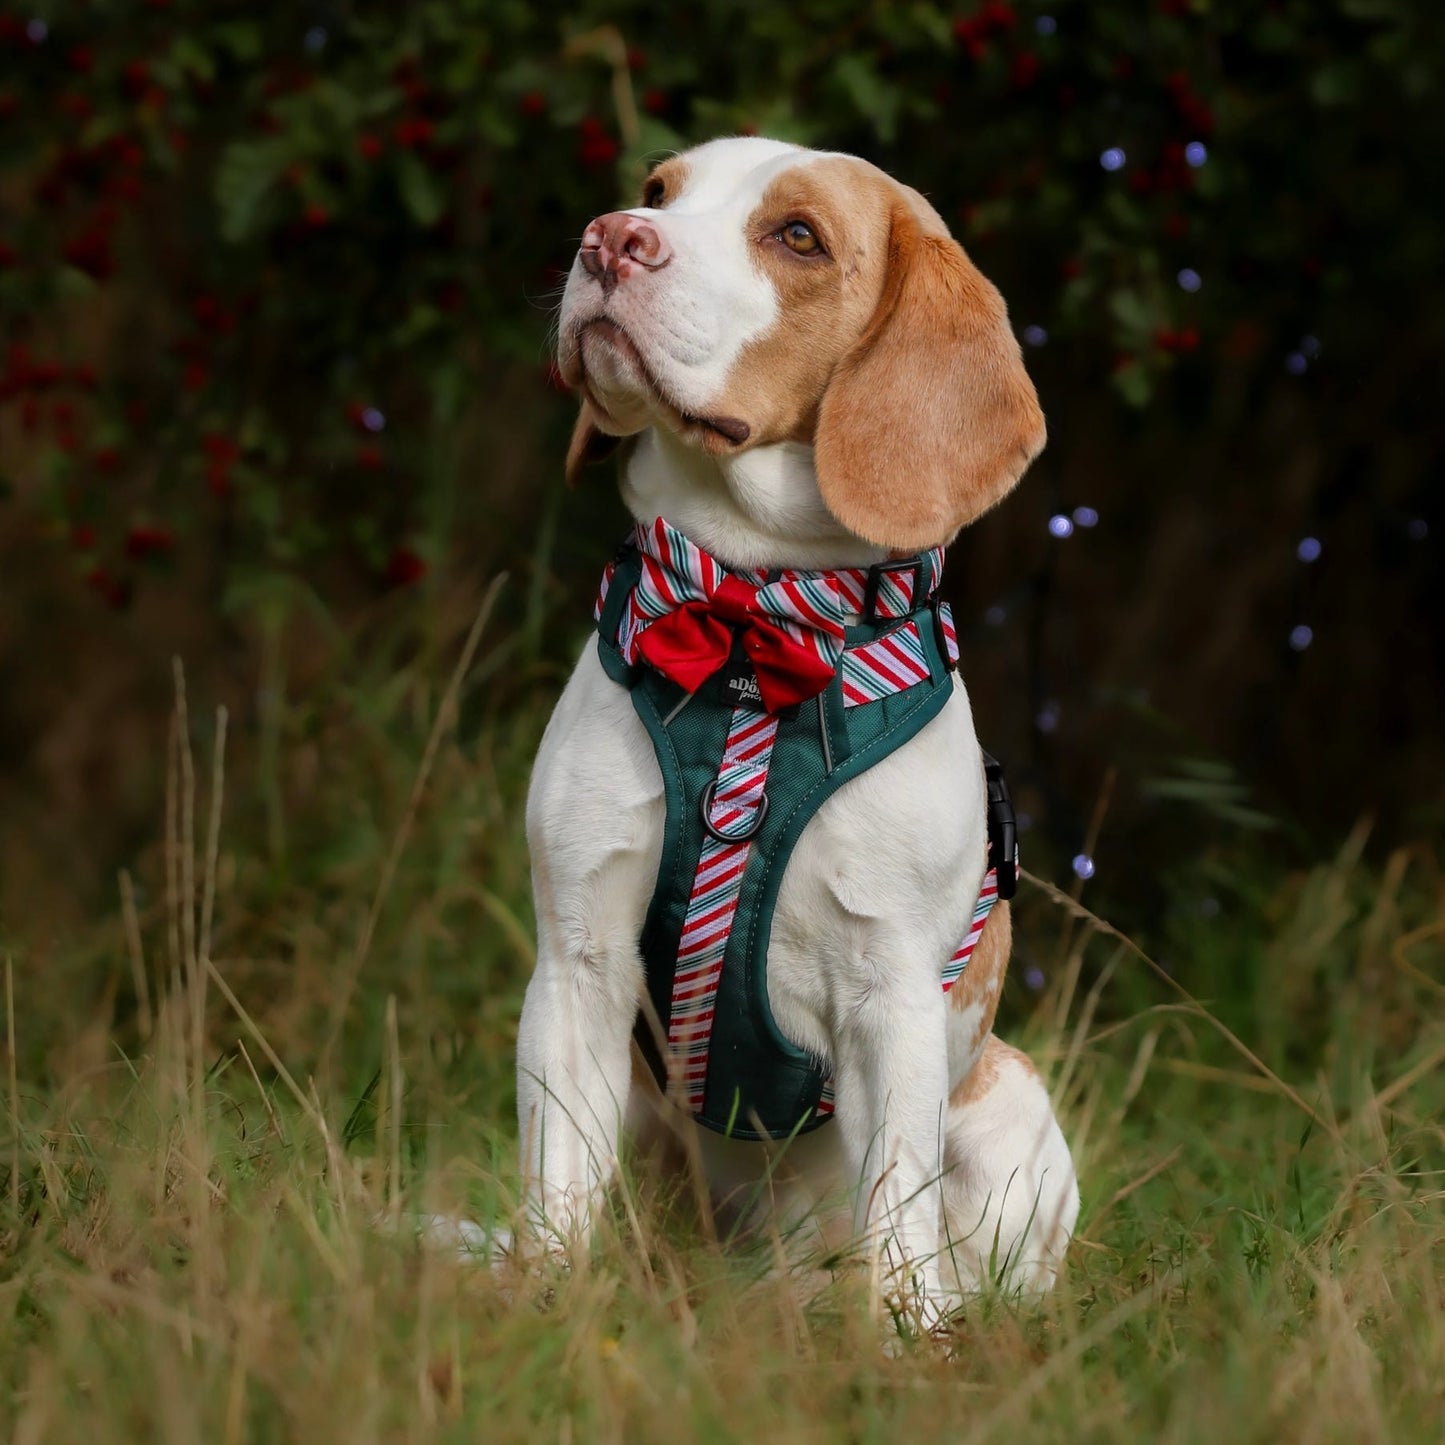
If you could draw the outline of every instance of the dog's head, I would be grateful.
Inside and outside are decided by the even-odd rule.
[[[750,137],[711,142],[659,164],[647,179],[639,207],[598,217],[587,228],[566,286],[560,316],[559,365],[564,378],[582,393],[582,408],[568,461],[569,478],[608,442],[657,425],[720,458],[783,441],[812,445],[818,486],[829,511],[848,531],[882,547],[908,550],[944,541],[1007,494],[1045,443],[1044,421],[999,293],[974,267],[925,198],[863,160]]]

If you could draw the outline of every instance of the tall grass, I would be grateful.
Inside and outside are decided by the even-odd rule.
[[[1043,994],[1012,993],[1008,1030],[1045,1068],[1081,1171],[1085,1208],[1061,1287],[1040,1303],[987,1294],[968,1305],[946,1336],[885,1354],[860,1281],[838,1260],[779,1274],[774,1239],[718,1242],[696,1210],[645,1176],[625,1179],[594,1249],[570,1271],[498,1272],[416,1243],[401,1223],[417,1211],[495,1220],[515,1208],[512,1040],[532,943],[519,799],[555,679],[483,628],[486,607],[447,684],[427,668],[355,663],[289,703],[276,745],[248,751],[228,791],[225,717],[203,721],[180,673],[159,844],[122,881],[116,917],[62,946],[26,939],[4,961],[8,1067],[0,1141],[0,1439],[14,1441],[649,1440],[1434,1440],[1445,1420],[1445,1033],[1441,960],[1445,916],[1439,861],[1422,848],[1367,866],[1356,837],[1314,870],[1276,873],[1217,923],[1180,926],[1167,971],[1072,898],[1030,879],[1018,913],[1026,946],[1059,962]],[[521,670],[503,707],[493,694]]]

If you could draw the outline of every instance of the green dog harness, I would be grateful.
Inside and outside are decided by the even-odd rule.
[[[640,942],[654,1025],[639,1017],[638,1040],[661,1087],[673,1086],[699,1124],[739,1139],[785,1138],[820,1126],[834,1111],[826,1067],[781,1034],[769,1008],[766,965],[773,915],[787,862],[805,826],[836,788],[899,748],[938,714],[951,694],[958,650],[950,609],[936,597],[943,549],[866,568],[819,571],[730,572],[660,518],[650,527],[640,526],[605,572],[596,610],[600,660],[609,677],[626,689],[651,738],[665,785],[666,818],[660,870]],[[946,991],[965,967],[995,898],[1013,893],[1013,828],[1001,772],[989,759],[990,853],[1010,866],[989,868],[966,938],[940,973]]]

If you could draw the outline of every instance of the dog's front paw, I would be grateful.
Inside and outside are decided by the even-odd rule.
[[[413,1233],[421,1243],[433,1248],[454,1253],[463,1261],[500,1267],[512,1262],[515,1256],[514,1239],[512,1231],[498,1227],[487,1227],[473,1220],[437,1213],[414,1213],[403,1216],[397,1227]]]

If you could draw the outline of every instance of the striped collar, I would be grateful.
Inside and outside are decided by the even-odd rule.
[[[618,642],[626,662],[644,661],[692,692],[726,663],[736,631],[752,664],[767,712],[816,695],[832,678],[843,654],[846,625],[858,619],[872,623],[905,619],[932,599],[942,572],[943,549],[863,568],[815,569],[729,569],[662,518],[637,526],[633,539],[642,571],[621,619]],[[611,567],[603,582],[604,597],[611,580]]]

